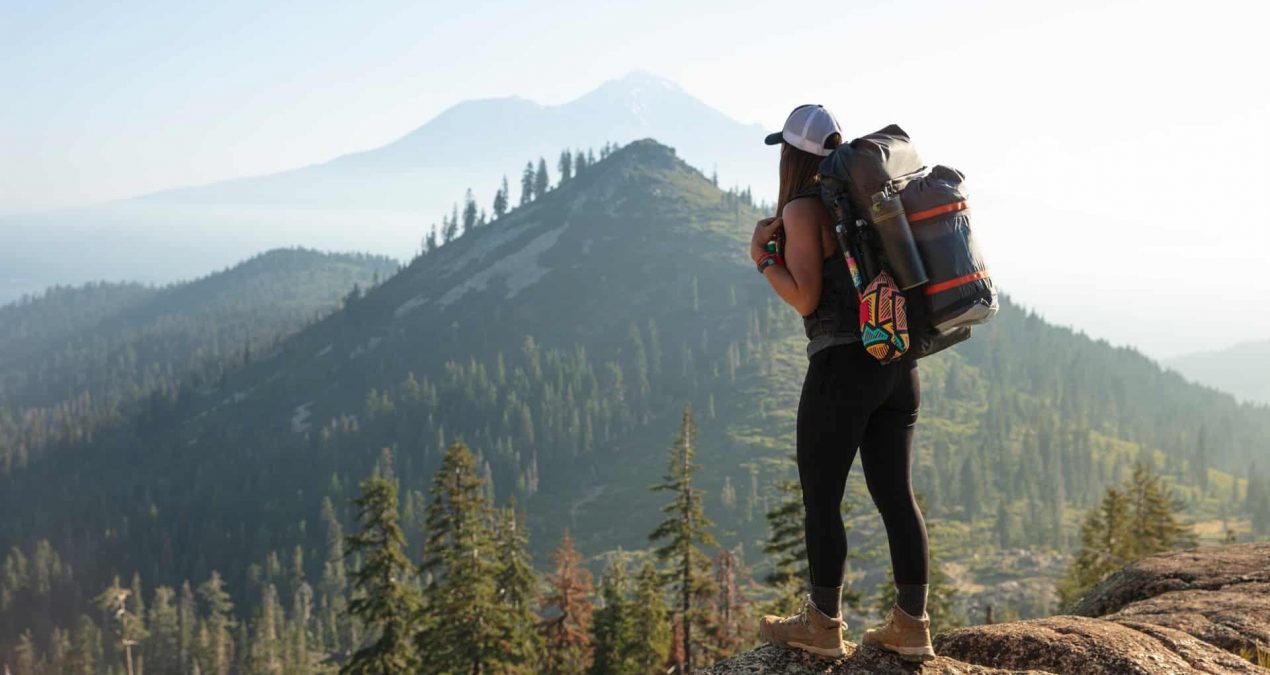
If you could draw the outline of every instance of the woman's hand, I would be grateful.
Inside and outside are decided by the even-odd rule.
[[[784,266],[774,265],[764,270],[764,276],[783,301],[790,305],[802,316],[806,316],[817,308],[822,287],[823,249],[822,234],[829,225],[830,218],[824,207],[812,200],[797,200],[786,205],[781,219],[772,221],[760,221],[755,230],[754,246],[760,248],[777,228],[773,226],[779,224],[783,227],[784,245]]]
[[[773,237],[776,232],[783,224],[783,220],[779,217],[770,217],[759,220],[756,224],[751,243],[751,257],[753,262],[757,263],[760,257],[766,253],[766,245]]]

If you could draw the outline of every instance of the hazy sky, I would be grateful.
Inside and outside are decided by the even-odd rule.
[[[1211,333],[1214,347],[1270,334],[1270,283],[1262,270],[1270,260],[1270,210],[1263,207],[1270,147],[1267,18],[1261,2],[1026,2],[1014,1],[785,3],[669,2],[529,2],[65,2],[0,0],[0,206],[0,212],[65,206],[298,166],[389,142],[462,99],[516,94],[545,103],[562,103],[635,68],[657,72],[736,119],[777,128],[792,105],[812,100],[831,106],[849,133],[862,133],[897,120],[919,139],[926,158],[953,164],[969,174],[992,261],[1010,291],[1064,323],[1077,324],[1082,303],[1122,303],[1132,296],[1119,331],[1088,330],[1163,355],[1193,349],[1195,333]],[[1263,308],[1238,317],[1206,316],[1205,292],[1226,297],[1219,307]],[[1192,340],[1165,339],[1160,317],[1171,312]],[[1090,291],[1101,273],[1116,277],[1105,296]],[[1055,278],[1082,276],[1081,298]],[[1135,312],[1149,313],[1157,319],[1134,333]]]

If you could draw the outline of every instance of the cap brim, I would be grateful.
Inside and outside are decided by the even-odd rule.
[[[766,136],[765,140],[765,144],[770,145],[775,145],[783,142],[783,132],[779,131],[770,134]]]

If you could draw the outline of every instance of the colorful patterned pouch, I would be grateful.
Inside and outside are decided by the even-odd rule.
[[[883,270],[867,285],[860,298],[860,331],[863,344],[867,352],[883,364],[899,361],[908,350],[910,343],[905,296],[888,273]]]

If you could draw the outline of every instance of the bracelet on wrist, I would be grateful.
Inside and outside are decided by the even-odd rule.
[[[756,264],[757,269],[760,274],[764,272],[766,268],[775,265],[783,266],[784,264],[783,258],[778,253],[767,253],[759,258]]]

